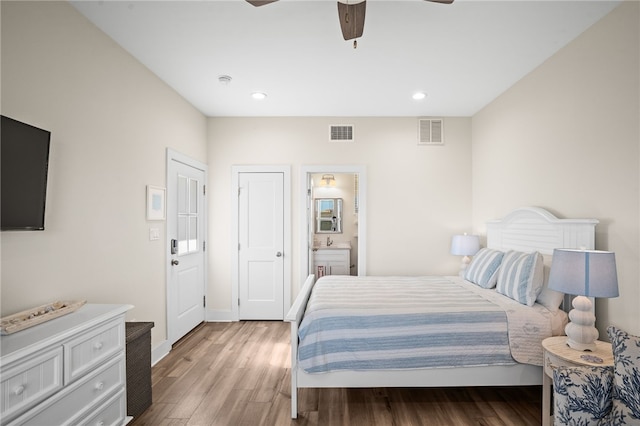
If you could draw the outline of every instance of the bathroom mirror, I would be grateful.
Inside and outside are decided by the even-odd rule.
[[[340,198],[319,198],[315,200],[316,233],[342,233],[342,204],[343,200]]]

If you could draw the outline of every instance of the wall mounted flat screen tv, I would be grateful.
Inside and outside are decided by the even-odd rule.
[[[44,230],[44,222],[48,167],[50,140],[50,132],[4,116],[0,116],[0,214],[1,230]]]

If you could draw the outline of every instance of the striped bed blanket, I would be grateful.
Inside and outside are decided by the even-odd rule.
[[[497,365],[507,365],[519,362],[542,365],[541,340],[552,335],[548,311],[541,306],[526,307],[491,290],[483,289],[456,277],[374,277],[324,276],[317,281],[308,302],[299,330],[298,365],[309,373],[320,373],[337,370],[355,370],[433,368]]]

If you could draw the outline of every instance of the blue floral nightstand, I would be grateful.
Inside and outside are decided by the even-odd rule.
[[[553,417],[551,414],[550,399],[553,374],[553,368],[561,366],[613,366],[614,362],[613,357],[612,347],[610,343],[600,341],[596,341],[596,351],[579,351],[571,348],[566,344],[567,336],[558,336],[545,339],[542,343],[544,354],[543,385],[542,412],[542,425],[545,426],[552,424]]]

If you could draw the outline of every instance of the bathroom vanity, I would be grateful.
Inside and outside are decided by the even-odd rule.
[[[350,243],[335,243],[331,245],[314,246],[313,250],[314,256],[314,272],[318,278],[325,275],[350,275],[350,255],[351,247]]]

